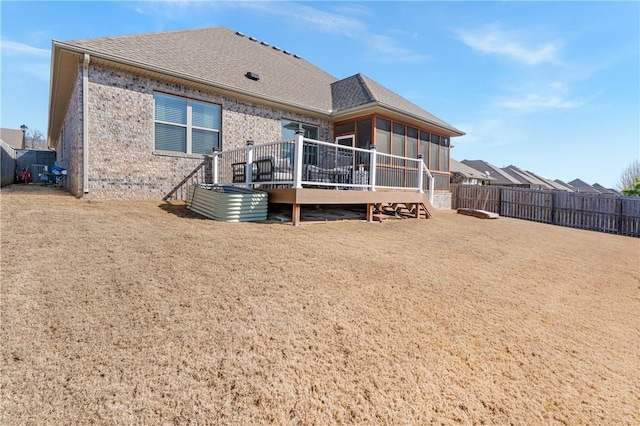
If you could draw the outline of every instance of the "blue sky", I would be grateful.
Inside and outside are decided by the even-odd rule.
[[[47,132],[51,40],[69,40],[224,25],[297,54],[340,79],[361,72],[468,134],[452,140],[454,159],[482,159],[501,167],[512,164],[552,179],[570,181],[576,178],[614,188],[622,171],[632,160],[640,158],[640,2],[266,2],[204,2],[182,1],[152,2],[0,2],[1,25],[1,127],[18,128],[22,124]]]

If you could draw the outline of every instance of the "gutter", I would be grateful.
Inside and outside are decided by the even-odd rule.
[[[85,194],[89,192],[88,164],[89,158],[89,141],[88,136],[89,132],[88,113],[89,115],[88,98],[88,79],[90,56],[89,54],[85,53],[83,63],[82,86],[82,104],[83,130],[83,191]]]

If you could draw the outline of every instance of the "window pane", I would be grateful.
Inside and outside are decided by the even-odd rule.
[[[400,124],[394,123],[393,130],[393,150],[392,154],[400,156],[405,156],[405,126]]]
[[[182,127],[158,123],[155,123],[155,149],[162,150],[182,152],[186,152],[186,128]]]
[[[220,128],[220,107],[216,105],[200,103],[198,102],[192,102],[192,125],[198,127],[203,127],[203,128],[219,130]]]
[[[192,153],[197,154],[212,154],[214,147],[218,148],[218,133],[213,131],[209,131],[196,129],[193,129],[192,134]]]
[[[186,110],[187,100],[156,93],[155,96],[155,119],[162,121],[186,125],[186,119],[187,115]]]
[[[390,121],[382,119],[376,119],[376,140],[377,150],[382,153],[390,153],[391,124]]]

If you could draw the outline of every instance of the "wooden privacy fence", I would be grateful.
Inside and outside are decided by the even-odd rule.
[[[572,192],[490,186],[466,185],[452,185],[452,209],[465,208],[480,209],[497,213],[502,216],[523,219],[557,225],[637,237],[640,237],[640,197],[629,197],[605,194],[591,194]]]

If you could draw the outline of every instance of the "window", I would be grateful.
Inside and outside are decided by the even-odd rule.
[[[449,172],[449,139],[442,137],[440,140],[440,170],[442,171]]]
[[[212,154],[214,148],[220,148],[221,106],[159,93],[154,93],[155,105],[155,149],[160,150],[199,154]]]
[[[282,140],[290,140],[295,138],[295,133],[301,124],[304,131],[304,138],[319,140],[318,136],[319,132],[318,127],[287,120],[282,120]],[[318,147],[315,145],[310,145],[305,142],[303,149],[303,164],[317,164],[318,158]],[[282,158],[289,158],[290,163],[294,165],[294,160],[295,154],[292,146],[288,145],[283,145],[281,155]]]
[[[283,140],[289,140],[295,138],[295,133],[301,123],[286,120],[282,120],[282,130],[281,134]],[[304,131],[304,137],[310,139],[319,140],[319,131],[318,127],[302,124],[302,127]]]

